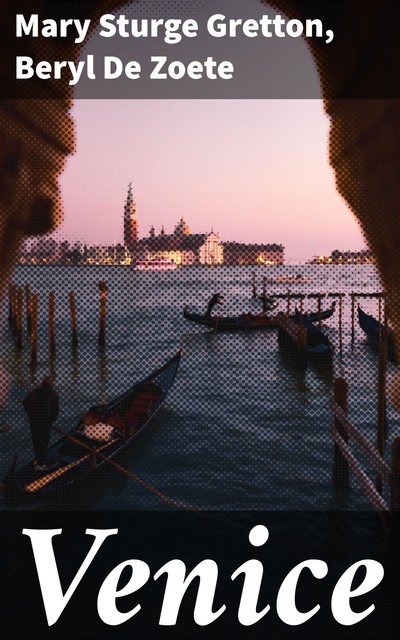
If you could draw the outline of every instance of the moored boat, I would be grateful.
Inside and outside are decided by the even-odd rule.
[[[290,318],[281,313],[278,318],[279,323],[278,338],[279,345],[287,350],[295,357],[298,364],[304,366],[308,359],[318,364],[330,365],[332,363],[333,347],[328,337],[322,330],[317,327],[305,316],[296,310],[295,314]]]
[[[301,326],[307,331],[306,346],[307,354],[311,357],[324,360],[329,360],[332,356],[334,351],[333,346],[328,337],[322,330],[310,321],[307,317],[296,310],[293,320],[296,325]]]
[[[278,315],[244,313],[238,316],[226,316],[212,315],[207,313],[202,315],[196,312],[190,312],[186,306],[183,312],[183,317],[187,320],[203,326],[222,331],[247,331],[260,330],[274,328],[278,327]],[[328,310],[322,310],[320,314],[318,312],[314,313],[304,314],[304,318],[311,322],[316,322],[320,319],[328,319],[333,315],[335,308],[335,301]],[[294,319],[294,314],[289,317]]]
[[[162,256],[153,259],[145,260],[137,260],[134,266],[135,270],[153,272],[174,270],[179,266],[173,262]]]
[[[360,306],[358,306],[358,319],[360,327],[366,335],[371,345],[375,348],[379,348],[380,337],[384,335],[384,325],[378,321],[375,317],[364,312]],[[395,342],[393,330],[389,327],[387,328],[388,348],[388,356],[391,360],[396,361]]]
[[[186,306],[183,312],[184,318],[190,321],[216,330],[227,331],[232,331],[245,330],[243,331],[266,329],[276,326],[276,317],[260,314],[244,313],[239,316],[202,315],[195,312],[190,312]]]
[[[36,470],[34,458],[16,470],[16,459],[4,480],[3,491],[5,502],[12,506],[29,502],[41,502],[72,486],[104,464],[127,446],[142,433],[165,400],[177,374],[180,358],[180,351],[163,366],[136,384],[130,389],[107,404],[91,408],[78,422],[76,426],[47,449],[46,469]]]

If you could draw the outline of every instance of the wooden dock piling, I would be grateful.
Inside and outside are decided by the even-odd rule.
[[[288,288],[287,297],[287,314],[285,314],[289,317],[290,316],[291,304],[291,292]]]
[[[295,324],[288,316],[281,312],[277,315],[278,321],[278,342],[279,346],[290,349],[295,357],[296,364],[300,366],[305,366],[306,362],[307,329],[300,325]]]
[[[339,346],[340,356],[342,356],[343,348],[343,296],[343,292],[339,293]]]
[[[51,360],[54,360],[56,352],[55,329],[55,292],[50,290],[49,297],[48,322],[49,322],[49,344],[50,356]]]
[[[72,290],[69,294],[69,302],[71,322],[71,345],[73,350],[78,348],[78,343],[77,320],[76,309],[75,294]]]
[[[255,299],[257,294],[256,287],[256,274],[254,271],[252,274],[252,295],[253,299]]]
[[[262,308],[262,312],[264,316],[266,313],[266,306],[267,301],[266,296],[266,278],[264,275],[263,280],[263,291]]]
[[[318,325],[320,329],[321,327],[321,302],[322,298],[320,292],[317,297],[318,313]]]
[[[333,478],[333,484],[335,495],[341,504],[347,501],[349,490],[349,468],[346,460],[337,444],[335,442],[334,449]],[[342,409],[346,416],[348,415],[348,384],[344,378],[339,377],[334,380],[334,402]],[[338,431],[346,444],[348,443],[348,435],[347,431],[342,425],[339,419],[335,415],[334,420],[334,429]]]
[[[31,307],[31,292],[29,284],[25,285],[25,297],[26,319],[26,326],[27,324],[28,335],[32,334],[31,333],[32,323],[31,314],[32,316]]]
[[[394,440],[392,444],[391,455],[391,469],[392,471],[390,480],[391,500],[391,512],[400,512],[400,436],[397,436]]]
[[[387,370],[388,352],[388,331],[386,313],[384,313],[385,316],[383,325],[383,329],[380,333],[379,340],[378,373],[378,398],[377,421],[377,434],[376,447],[379,453],[383,456],[385,442],[387,438],[387,426],[386,403]],[[376,478],[376,485],[377,489],[381,494],[382,486],[382,477],[378,474]]]
[[[9,296],[8,300],[9,304],[9,314],[8,316],[9,326],[12,331],[14,327],[14,285],[10,284],[9,287]]]
[[[355,297],[356,297],[355,293],[351,293],[351,343],[352,347],[354,347],[355,337]]]
[[[103,281],[99,281],[100,305],[99,329],[98,342],[99,347],[104,348],[105,346],[106,320],[107,303],[108,293],[107,284]]]
[[[23,345],[23,294],[22,289],[18,287],[16,293],[16,312],[15,331],[15,335],[16,345],[17,349],[22,349]]]
[[[32,296],[32,307],[31,305],[32,316],[31,323],[32,321],[31,330],[31,348],[30,363],[31,369],[36,368],[37,360],[37,343],[38,321],[38,294],[34,293]]]

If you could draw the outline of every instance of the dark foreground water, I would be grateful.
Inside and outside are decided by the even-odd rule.
[[[3,365],[13,381],[8,400],[0,415],[1,476],[5,473],[14,452],[18,450],[20,461],[31,456],[29,431],[21,402],[28,389],[51,369],[47,333],[47,292],[56,291],[57,317],[57,351],[54,369],[61,400],[60,427],[68,430],[89,405],[97,403],[103,393],[109,399],[157,367],[183,346],[182,366],[167,402],[148,430],[117,460],[172,498],[213,509],[256,510],[329,509],[332,504],[331,474],[333,455],[330,407],[333,374],[346,376],[350,385],[350,415],[366,434],[375,442],[377,358],[370,350],[358,325],[354,350],[350,345],[350,297],[344,301],[343,356],[339,357],[338,311],[325,325],[337,349],[333,372],[310,365],[302,374],[279,352],[276,330],[246,334],[222,334],[185,322],[181,311],[186,303],[203,311],[210,296],[217,291],[225,294],[224,314],[261,310],[260,302],[251,300],[251,267],[183,268],[167,273],[138,273],[128,267],[19,267],[13,279],[19,286],[29,283],[40,299],[39,364],[34,376],[29,370],[29,351],[26,346],[21,355],[16,352],[6,327],[6,312],[3,308]],[[85,509],[165,509],[165,503],[113,469],[106,468],[80,487],[60,508]],[[257,268],[258,282],[265,273],[268,278],[301,271],[314,279],[309,284],[289,287],[300,292],[380,291],[380,286],[373,266]],[[106,354],[98,354],[98,281],[107,280],[109,292]],[[80,344],[77,355],[71,354],[68,297],[70,290],[76,293]],[[370,509],[360,489],[354,483],[349,507],[353,509]],[[389,410],[389,442],[399,431],[399,419]],[[363,307],[377,315],[377,300],[362,300]],[[275,285],[270,290],[283,293],[288,286]],[[316,309],[316,301],[311,299],[304,308]],[[394,373],[394,366],[389,364],[389,381]]]

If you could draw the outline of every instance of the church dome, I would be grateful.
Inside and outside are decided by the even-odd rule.
[[[177,235],[190,235],[191,231],[189,227],[186,223],[183,217],[182,216],[179,222],[175,227],[174,233]]]

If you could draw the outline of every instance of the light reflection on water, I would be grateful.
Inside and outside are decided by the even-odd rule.
[[[210,295],[218,291],[225,294],[224,315],[261,310],[261,303],[251,299],[251,267],[189,268],[163,273],[138,273],[127,267],[19,267],[13,280],[19,285],[28,284],[39,293],[40,309],[38,367],[35,374],[30,373],[28,348],[17,354],[6,330],[3,342],[4,362],[13,382],[8,402],[1,415],[1,475],[5,472],[14,451],[18,450],[21,460],[30,457],[29,432],[20,402],[29,387],[51,369],[48,352],[46,299],[49,291],[55,289],[57,305],[57,350],[54,370],[61,399],[60,426],[67,430],[88,406],[99,401],[102,394],[111,398],[164,362],[183,344],[184,354],[178,378],[164,408],[138,443],[119,457],[119,461],[167,494],[185,502],[217,509],[324,509],[330,507],[333,447],[330,432],[331,419],[328,406],[332,393],[332,371],[309,365],[306,371],[299,371],[287,356],[278,350],[276,330],[246,334],[219,334],[188,323],[181,315],[185,303],[204,311]],[[350,414],[373,440],[376,418],[377,357],[369,349],[357,325],[354,351],[350,347],[350,297],[343,305],[343,357],[335,356],[335,375],[344,375],[350,383]],[[113,469],[106,468],[76,491],[65,508],[98,508],[102,509],[165,508],[164,504]],[[301,285],[290,285],[292,292],[380,291],[380,286],[373,266],[288,267],[256,269],[261,291],[261,277],[306,272],[314,281]],[[100,354],[97,348],[98,312],[98,281],[106,280],[109,291],[106,353]],[[78,316],[79,348],[74,355],[70,348],[68,291],[75,290]],[[326,324],[332,342],[339,347],[338,306],[335,315]],[[357,485],[353,487],[351,508],[369,508]],[[362,300],[362,308],[377,315],[377,300]],[[398,430],[398,418],[390,413],[390,434]],[[268,292],[284,292],[288,286],[273,285]],[[316,300],[306,301],[305,309],[316,310]],[[395,371],[390,364],[389,380]],[[287,309],[284,299],[280,308]]]

